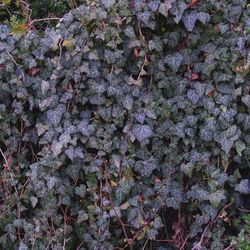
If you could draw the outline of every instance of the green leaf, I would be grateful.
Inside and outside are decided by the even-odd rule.
[[[31,203],[33,208],[35,208],[38,202],[38,198],[34,196],[31,196],[30,199]]]
[[[225,197],[224,192],[223,190],[217,190],[215,193],[209,194],[208,198],[210,202],[214,207],[218,207],[218,206],[222,201],[222,200],[226,199],[226,195]]]
[[[235,145],[236,146],[236,150],[238,154],[238,155],[242,156],[242,150],[243,152],[246,148],[246,147],[245,143],[241,141],[237,141]]]
[[[224,151],[228,154],[233,146],[235,141],[238,140],[238,139],[240,135],[241,134],[239,128],[238,130],[237,126],[233,125],[234,126],[229,127],[226,131],[222,132],[219,134],[215,134],[214,136],[214,140],[220,143],[221,146],[223,151]]]
[[[79,210],[81,211],[78,211],[77,223],[82,223],[84,221],[88,220],[88,218],[89,218],[87,213],[83,210]]]
[[[79,172],[80,170],[79,166],[75,165],[71,165],[67,167],[66,172],[69,177],[75,181],[79,178]]]
[[[84,197],[86,193],[86,186],[83,184],[81,184],[81,185],[75,188],[75,194],[76,194],[81,197],[84,198]]]

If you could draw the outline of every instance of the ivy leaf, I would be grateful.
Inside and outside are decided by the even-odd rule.
[[[174,0],[165,0],[164,2],[160,4],[158,11],[160,13],[166,17],[168,17],[168,13],[172,6],[172,2],[174,2]]]
[[[108,88],[108,95],[111,96],[119,96],[123,94],[122,89],[118,86],[114,84],[111,84]]]
[[[179,200],[174,197],[169,197],[171,198],[167,198],[165,202],[167,207],[173,208],[177,210],[179,209],[180,205],[180,204]]]
[[[153,170],[155,170],[157,167],[158,166],[156,160],[153,158],[151,158],[145,161],[140,161],[136,162],[135,167],[134,165],[135,170],[139,172],[142,176],[150,176],[152,174]]]
[[[115,208],[110,210],[109,215],[110,213],[110,217],[118,217],[116,216],[121,217],[121,212],[119,208],[120,207],[115,207]]]
[[[53,156],[56,157],[60,155],[63,149],[64,145],[64,143],[56,141],[55,139],[52,144],[51,149],[53,153]]]
[[[193,186],[195,187],[192,187],[192,190],[187,192],[187,197],[190,198],[196,199],[201,201],[208,200],[208,197],[209,193],[205,190],[197,186]]]
[[[131,110],[133,106],[133,99],[131,95],[127,95],[123,97],[125,98],[122,99],[122,103],[124,107],[128,110]]]
[[[90,133],[88,127],[88,121],[82,120],[84,121],[81,121],[77,127],[77,130],[83,134],[84,136],[89,137],[90,135]]]
[[[156,238],[156,237],[158,234],[158,230],[154,229],[150,229],[148,233],[147,234],[147,238],[151,240],[157,239]]]
[[[148,118],[154,119],[158,119],[157,118],[154,111],[150,109],[146,108],[143,109],[145,114]]]
[[[114,5],[116,1],[117,0],[101,0],[103,5],[108,9]]]
[[[28,248],[22,241],[19,246],[18,250],[28,250]]]
[[[250,128],[250,115],[244,115],[244,119],[243,126],[245,130],[249,130]]]
[[[202,12],[198,12],[197,15],[197,19],[204,24],[208,23],[210,19],[210,15],[208,13]]]
[[[204,211],[204,213],[208,215],[210,218],[211,219],[213,220],[217,216],[219,211],[218,212],[218,208],[213,206],[209,204],[202,204],[201,207],[202,211]]]
[[[156,12],[159,6],[160,2],[160,0],[152,0],[148,3],[148,7],[153,11]]]
[[[211,129],[204,127],[202,130],[201,128],[200,135],[201,140],[206,141],[211,141],[213,138],[213,131]]]
[[[215,207],[217,207],[222,201],[222,200],[226,199],[226,198],[224,194],[224,190],[217,190],[217,191],[211,194],[209,194],[208,198],[211,204]]]
[[[167,55],[164,60],[165,64],[166,62],[167,64],[172,70],[172,71],[177,72],[180,66],[182,61],[183,61],[183,56],[179,53],[178,52],[176,53],[171,55]]]
[[[49,190],[53,189],[53,187],[57,184],[58,180],[57,178],[52,176],[53,177],[50,177],[46,178],[47,182],[48,191]]]
[[[180,168],[183,173],[184,171],[185,175],[187,175],[189,177],[193,176],[192,175],[193,169],[194,171],[195,165],[193,163],[189,162],[186,164],[181,164]]]
[[[237,141],[235,145],[236,146],[236,150],[238,154],[238,155],[242,156],[242,150],[243,152],[246,148],[246,147],[245,143],[241,141]]]
[[[187,96],[190,101],[194,104],[197,104],[199,100],[199,97],[195,90],[189,89],[187,93]]]
[[[83,184],[81,184],[81,185],[75,188],[75,194],[76,194],[81,197],[84,198],[86,193],[86,186]]]
[[[141,142],[146,139],[152,136],[153,134],[153,132],[151,128],[149,127],[151,126],[145,125],[135,125],[132,130],[133,135],[134,135],[139,142]]]
[[[193,86],[197,93],[200,99],[201,98],[205,95],[204,94],[206,89],[206,84],[197,83],[193,85]]]
[[[150,20],[150,16],[151,16],[150,12],[146,11],[142,12],[137,14],[138,19],[144,23],[144,24],[148,25]]]
[[[50,85],[48,81],[46,81],[42,80],[41,86],[42,94],[45,95],[49,89],[50,87]]]
[[[240,134],[240,132],[235,125],[233,126],[231,126],[227,131],[221,132],[221,133],[217,135],[216,133],[214,136],[214,140],[220,143],[223,151],[224,151],[228,154],[234,144],[235,141],[239,138]]]
[[[80,169],[78,165],[72,165],[68,166],[66,170],[66,174],[73,180],[76,181],[79,177],[79,173]]]
[[[84,159],[83,149],[80,147],[76,147],[74,151],[74,157]]]
[[[241,193],[246,194],[250,193],[250,191],[249,180],[247,179],[242,179],[239,184],[236,184],[235,189],[237,191]]]
[[[136,11],[141,11],[144,5],[144,1],[142,0],[134,0],[134,7]]]
[[[186,123],[180,122],[174,127],[173,127],[172,131],[174,135],[176,135],[181,138],[185,138],[185,134],[184,129],[186,125],[184,124]]]
[[[195,13],[191,13],[193,14],[190,14],[183,16],[182,20],[184,24],[184,25],[188,31],[191,31],[189,32],[193,31],[195,24],[195,23],[197,19],[197,14]]]
[[[222,147],[222,151],[223,150],[228,154],[234,143],[234,141],[230,139],[229,140],[223,132],[221,135],[221,137],[219,141]]]
[[[30,199],[32,207],[35,208],[38,202],[38,198],[34,196],[31,196]]]
[[[198,121],[198,118],[194,116],[188,116],[187,115],[186,120],[189,126],[191,126],[191,127],[196,125]]]
[[[135,117],[136,121],[137,121],[142,124],[144,123],[145,119],[145,113],[143,112],[136,112],[138,113],[134,113],[133,116]]]
[[[49,122],[49,124],[51,124],[55,126],[58,126],[59,122],[60,123],[62,116],[62,112],[57,110],[49,110],[47,113],[47,118]]]
[[[73,161],[75,156],[74,149],[71,145],[69,148],[65,150],[65,153],[71,161]]]
[[[188,6],[185,2],[181,1],[175,1],[175,2],[171,10],[171,12],[175,17],[174,16],[174,21],[178,24],[182,17],[184,12],[188,7]]]
[[[246,95],[242,97],[242,101],[249,109],[250,107],[250,95]]]
[[[106,90],[106,85],[104,81],[100,80],[96,81],[89,81],[89,85],[91,86],[89,86],[93,93],[101,94],[105,92]]]
[[[77,223],[82,223],[84,221],[88,220],[88,214],[83,210],[79,210],[81,211],[78,211]]]
[[[49,126],[47,125],[45,125],[41,123],[37,123],[36,126],[37,131],[38,135],[39,136],[40,136],[46,132],[49,128]]]
[[[125,35],[129,37],[130,38],[136,38],[135,32],[133,27],[131,26],[127,26],[124,31]]]

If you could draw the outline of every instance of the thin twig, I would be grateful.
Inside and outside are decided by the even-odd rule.
[[[237,207],[237,209],[243,212],[250,213],[250,210],[244,209]]]
[[[144,67],[147,61],[147,59],[146,55],[145,55],[143,63],[140,70],[139,74],[137,78],[137,80],[139,80],[141,76],[143,71],[144,71]]]
[[[151,70],[150,75],[150,82],[148,92],[148,94],[151,90],[153,82],[153,68],[151,65],[150,70]]]
[[[84,239],[79,245],[76,250],[79,250],[84,243]]]
[[[24,81],[25,79],[24,72],[22,70],[19,65],[15,60],[14,58],[6,48],[5,49],[5,50],[8,55],[11,59],[21,72],[23,79]]]
[[[214,220],[209,223],[205,228],[201,236],[200,241],[191,249],[194,250],[201,250],[202,248],[203,241],[208,229],[215,223],[216,223],[218,219],[219,219],[221,215],[227,208],[231,206],[232,202],[229,202],[231,203],[225,205]]]
[[[9,10],[8,8],[4,3],[3,5],[10,16],[12,16],[12,15]]]
[[[120,169],[119,178],[121,181],[123,171],[124,169],[124,163],[126,159],[126,155],[128,146],[128,139],[129,133],[127,133],[125,134],[124,145],[125,143],[124,148],[124,150],[123,150],[120,162]],[[131,117],[129,118],[129,122],[128,126],[129,126],[128,130],[130,130],[133,124],[133,122],[131,121],[133,121]]]
[[[47,18],[35,19],[30,22],[29,21],[29,26],[32,26],[34,23],[39,22],[47,21],[51,21],[55,20],[60,21],[67,20],[63,18],[54,17],[50,17],[52,18]]]
[[[63,233],[64,238],[63,241],[63,250],[66,250],[66,241],[67,227],[67,214],[68,206],[67,208],[66,206],[65,211],[61,208],[61,209],[63,213],[64,220]]]
[[[234,250],[235,248],[231,243],[229,246],[223,249],[224,250]]]
[[[210,222],[205,228],[201,236],[200,241],[191,249],[194,250],[201,250],[202,248],[203,241],[205,236],[207,232],[207,231],[212,224],[212,222]]]
[[[187,241],[189,237],[190,236],[187,236],[182,245],[180,249],[181,250],[183,250]]]
[[[0,147],[0,152],[2,156],[4,159],[6,166],[8,166],[8,162],[7,159],[4,154],[1,148]]]
[[[14,181],[14,178],[9,168],[9,162],[5,156],[1,148],[0,147],[0,152],[2,156],[3,157],[5,162],[4,166],[4,168],[5,166],[8,171],[12,181]],[[15,185],[14,188],[14,189],[18,197],[18,191]]]
[[[145,249],[147,244],[149,240],[148,238],[147,238],[144,245],[143,246],[142,250],[144,250]]]
[[[31,17],[32,13],[32,9],[30,9],[30,5],[25,1],[24,0],[20,0],[20,4],[21,2],[24,6],[25,4],[25,7],[28,13],[28,21],[30,22]]]
[[[108,161],[105,161],[104,165],[105,169],[105,174],[106,184],[108,184],[109,190],[108,194],[109,196],[110,201],[112,208],[114,211],[120,224],[122,228],[123,233],[126,239],[126,242],[130,249],[131,250],[132,250],[132,243],[131,239],[129,239],[123,222],[117,213],[114,205],[112,199],[110,191],[111,191],[110,188],[110,184],[108,180],[107,173],[107,169]]]
[[[163,242],[172,243],[175,241],[173,240],[164,240],[154,239],[153,241],[159,242]]]
[[[63,39],[59,40],[58,47],[59,45],[59,55],[58,62],[58,66],[60,66],[60,63],[62,55],[62,47]]]

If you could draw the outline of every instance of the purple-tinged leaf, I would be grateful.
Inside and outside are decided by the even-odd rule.
[[[190,14],[183,16],[182,20],[186,29],[191,32],[192,31],[193,31],[197,18],[197,14],[195,13],[191,13],[193,14]]]
[[[84,136],[89,137],[90,135],[90,133],[88,127],[88,121],[81,121],[77,127],[78,131],[82,133]]]
[[[164,60],[164,62],[173,70],[171,71],[177,72],[180,66],[182,61],[183,61],[183,57],[180,53],[176,52],[175,54],[171,54],[166,56]]]
[[[124,107],[128,110],[131,110],[133,106],[133,99],[131,95],[125,95],[122,99],[122,103]]]
[[[197,104],[200,98],[199,97],[196,91],[195,90],[189,89],[187,93],[187,97],[193,104]]]
[[[145,113],[141,112],[138,112],[133,114],[135,119],[137,119],[135,120],[142,124],[144,123],[145,119]]]
[[[175,17],[174,16],[174,21],[178,24],[180,21],[182,17],[184,12],[188,7],[188,6],[185,2],[181,1],[175,1],[173,4],[173,6],[170,11],[171,11],[171,12]]]
[[[153,134],[153,132],[151,128],[149,127],[151,126],[145,125],[135,125],[132,130],[133,135],[134,135],[139,142],[141,142],[146,139],[151,137]]]
[[[168,17],[169,11],[170,10],[172,6],[172,2],[174,2],[174,0],[165,0],[164,2],[160,4],[158,11],[160,13],[166,17]]]
[[[239,184],[236,184],[235,189],[237,191],[244,194],[249,194],[250,192],[250,187],[249,180],[247,179],[242,179]]]
[[[208,13],[202,12],[198,12],[197,15],[197,19],[204,24],[208,23],[210,19],[210,15]]]

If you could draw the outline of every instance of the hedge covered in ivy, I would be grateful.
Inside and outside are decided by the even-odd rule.
[[[47,27],[44,31],[33,28],[32,21],[25,26],[25,32],[13,32],[8,25],[0,24],[0,240],[0,249],[25,249],[72,249],[159,249],[194,249],[233,249],[247,244],[244,237],[250,237],[249,229],[241,229],[250,207],[250,132],[250,88],[248,75],[250,67],[249,41],[250,35],[250,8],[245,0],[204,1],[168,0],[87,0],[84,4],[66,14],[54,29]]]

